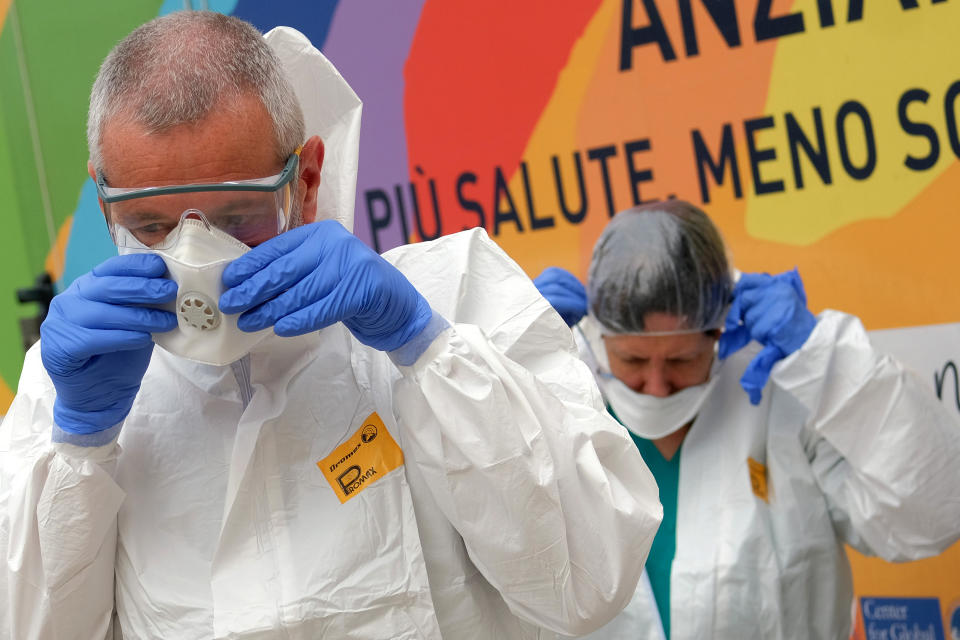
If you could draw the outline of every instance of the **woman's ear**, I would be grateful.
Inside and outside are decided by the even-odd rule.
[[[301,150],[299,164],[298,192],[304,195],[301,205],[301,218],[304,224],[315,222],[317,211],[317,194],[321,179],[321,173],[324,157],[324,145],[319,136],[313,136],[306,141]]]

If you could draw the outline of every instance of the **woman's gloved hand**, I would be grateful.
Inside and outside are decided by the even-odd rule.
[[[533,282],[541,294],[561,316],[568,326],[572,327],[578,323],[587,312],[587,296],[585,287],[573,274],[559,267],[547,267]]]
[[[749,395],[752,404],[759,404],[762,390],[775,363],[799,349],[807,339],[816,325],[816,319],[806,306],[806,296],[798,271],[794,269],[774,276],[767,274],[742,274],[734,289],[732,303],[725,321],[725,329],[719,341],[719,356],[722,360],[754,339],[764,347],[748,366],[741,379],[741,385]]]
[[[223,274],[223,283],[228,289],[220,297],[220,308],[225,313],[243,313],[238,319],[238,327],[245,331],[255,331],[272,326],[278,336],[296,336],[319,330],[341,320],[359,341],[376,349],[390,352],[402,347],[420,334],[431,320],[433,313],[428,303],[402,273],[368,247],[336,221],[325,220],[292,229],[259,245],[227,266]]]
[[[133,254],[110,258],[76,280],[66,291],[54,297],[47,316],[41,327],[41,359],[57,391],[53,413],[56,426],[69,433],[85,435],[108,429],[120,423],[129,412],[149,363],[154,345],[150,333],[173,330],[177,325],[176,316],[170,312],[138,306],[164,303],[174,299],[177,293],[177,283],[163,277],[166,267],[161,257],[150,254]]]

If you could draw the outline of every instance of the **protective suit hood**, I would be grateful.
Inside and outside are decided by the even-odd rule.
[[[336,219],[349,230],[353,230],[362,102],[331,62],[302,33],[290,27],[278,26],[263,35],[266,41],[280,59],[302,108],[306,127],[306,137],[320,136],[324,144],[325,152],[318,195],[317,219]]]

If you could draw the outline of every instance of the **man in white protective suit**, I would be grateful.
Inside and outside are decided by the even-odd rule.
[[[624,429],[610,418],[564,324],[525,276],[479,229],[378,256],[351,234],[360,102],[331,65],[298,32],[280,27],[264,38],[248,23],[214,13],[185,11],[154,20],[131,33],[107,56],[92,90],[88,129],[91,171],[118,255],[97,266],[54,299],[38,344],[27,355],[16,398],[0,431],[0,594],[3,640],[136,638],[191,639],[528,639],[587,633],[607,622],[626,605],[634,591],[661,515],[656,485]]]
[[[936,555],[960,536],[960,425],[916,375],[872,348],[858,319],[830,309],[815,317],[809,310],[797,270],[775,275],[734,273],[718,230],[700,209],[675,199],[636,207],[613,216],[594,247],[586,289],[568,272],[550,267],[535,283],[575,331],[583,359],[592,367],[610,411],[627,427],[659,485],[664,518],[646,562],[646,574],[626,611],[589,638],[607,640],[650,638],[736,640],[848,639],[851,631],[852,577],[843,543],[895,562]]]

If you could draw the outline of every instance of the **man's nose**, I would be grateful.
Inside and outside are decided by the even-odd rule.
[[[642,384],[642,388],[638,390],[642,393],[658,397],[665,397],[670,395],[673,390],[672,386],[668,381],[662,368],[652,367],[645,374]]]

